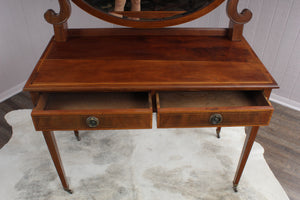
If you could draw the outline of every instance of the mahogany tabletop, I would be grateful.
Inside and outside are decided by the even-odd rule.
[[[224,36],[154,35],[143,35],[139,36],[125,35],[103,35],[101,36],[70,36],[66,42],[57,42],[52,39],[35,68],[24,89],[28,91],[96,91],[129,90],[139,91],[152,90],[190,90],[227,89],[243,89],[248,90],[255,89],[278,88],[277,84],[245,39],[239,42],[232,42]]]

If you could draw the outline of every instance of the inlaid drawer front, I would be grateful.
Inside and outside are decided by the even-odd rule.
[[[246,126],[267,125],[271,118],[273,112],[273,108],[270,103],[265,97],[261,91],[203,91],[199,92],[161,92],[156,94],[157,106],[157,124],[159,128],[166,128],[197,127],[207,127],[230,126]]]
[[[151,95],[147,93],[53,93],[49,94],[45,94],[41,96],[37,105],[32,112],[32,117],[36,130],[74,130],[117,129],[135,129],[152,128],[152,108]]]

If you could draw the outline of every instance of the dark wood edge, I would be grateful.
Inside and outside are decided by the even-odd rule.
[[[207,127],[206,128],[218,127],[222,126],[220,127],[237,127],[254,126],[268,126],[269,124],[269,122],[265,123],[261,123],[257,124],[249,123],[248,124],[244,122],[242,123],[244,124],[239,124],[225,125],[221,124],[223,125],[218,124],[220,125],[206,125],[192,126],[188,125],[190,126],[182,126],[170,127],[172,126],[168,127],[165,127],[157,126],[157,128],[165,129],[166,128],[177,128],[175,129],[180,128],[203,128]]]
[[[245,45],[248,49],[258,60],[260,64],[264,65],[260,59],[259,58],[255,51],[251,48],[251,46],[247,40],[242,36],[242,41],[247,45]],[[278,84],[270,73],[266,67],[264,67],[265,72],[268,74],[272,82],[277,85],[277,87],[273,89],[279,89],[279,85]]]
[[[156,112],[157,108],[156,103],[157,105],[156,100],[156,91],[155,90],[151,90],[151,92],[150,92],[152,100],[151,99],[152,103],[152,106],[153,112]]]
[[[49,41],[47,46],[40,58],[33,70],[23,89],[25,92],[26,90],[27,89],[25,88],[30,87],[30,86],[33,82],[41,65],[47,57],[52,47],[54,39],[54,37],[51,37],[50,41]]]
[[[227,28],[169,28],[147,29],[139,29],[131,28],[133,29],[125,28],[92,28],[90,29],[69,29],[68,32],[68,36],[71,37],[76,37],[99,36],[138,36],[136,35],[143,36],[196,36],[225,36],[229,33]]]
[[[45,110],[35,109],[32,111],[32,115],[37,116],[59,115],[61,116],[66,115],[80,115],[99,114],[141,114],[152,113],[152,109],[148,108],[134,108],[128,109],[130,108],[126,109],[96,109],[70,110]]]
[[[41,94],[39,98],[38,102],[35,108],[33,108],[32,115],[33,116],[38,116],[59,115],[71,115],[76,114],[80,115],[93,114],[126,114],[130,113],[139,114],[152,113],[153,108],[152,107],[152,97],[150,92],[148,92],[148,108],[134,108],[114,109],[86,109],[66,110],[45,110],[46,103],[47,103],[49,95],[46,93]]]
[[[152,93],[150,92],[148,92],[148,98],[149,108],[151,113],[150,124],[151,129],[152,127],[153,119],[152,115],[153,111],[153,106],[152,97]]]
[[[267,125],[270,123],[274,110],[273,106],[271,106],[272,108],[270,112],[271,112],[269,116],[269,118],[267,122]]]
[[[37,104],[35,108],[33,108],[33,112],[44,111],[45,108],[48,100],[48,95],[46,94],[41,94],[39,97]]]
[[[157,110],[161,109],[160,102],[159,94],[157,91],[156,96]]]
[[[268,105],[272,107],[273,109],[273,107],[270,101],[269,102],[269,97],[264,94],[264,99]]]
[[[41,86],[31,85],[24,88],[24,91],[39,92],[78,92],[97,91],[101,92],[128,91],[136,92],[141,91],[147,91],[151,90],[160,91],[167,91],[165,90],[174,91],[189,91],[212,90],[262,90],[268,88],[274,89],[279,88],[276,84],[250,84],[252,83],[234,86],[230,85],[203,85],[191,84],[183,83],[186,85],[178,84],[163,84],[165,85],[159,84],[132,85],[116,84],[106,85],[108,84],[102,85],[94,84],[82,86],[62,85],[64,86],[52,85],[43,85]]]
[[[262,91],[261,90],[255,91],[249,91],[251,92],[255,92],[256,96],[256,100],[263,99],[261,100],[265,102],[264,103],[268,105],[264,106],[234,106],[235,109],[236,108],[240,108],[251,107],[249,108],[256,107],[272,107],[272,105],[270,101],[269,100],[270,93],[266,96],[265,92],[268,91],[270,91],[271,93],[271,89],[266,89]],[[168,108],[161,108],[160,104],[159,93],[159,91],[156,95],[157,101],[159,106],[158,107],[158,108],[165,109],[170,109]],[[184,107],[180,109],[194,110],[197,109],[203,109],[200,107],[194,107],[196,108],[188,107]],[[215,107],[206,107],[206,109],[211,109],[215,110],[217,108]],[[228,108],[232,108],[233,106],[229,106],[231,107],[216,107],[219,108],[223,108],[227,109]],[[245,91],[247,90],[242,90]],[[172,107],[171,109],[173,109]]]
[[[153,109],[152,96],[151,92],[148,92],[148,99],[149,109],[152,110]]]
[[[160,106],[160,101],[159,94],[157,91],[156,96],[156,109],[157,107],[156,112],[156,118],[157,128],[160,127],[160,112],[159,114]]]
[[[232,106],[233,107],[202,107],[196,108],[198,107],[179,108],[162,108],[158,109],[158,112],[161,113],[195,113],[214,112],[227,112],[225,113],[232,112],[240,112],[259,111],[257,112],[266,111],[271,111],[275,109],[271,106],[240,106],[236,107]]]
[[[127,26],[137,28],[157,28],[175,25],[181,24],[195,19],[200,17],[210,12],[216,8],[222,3],[225,1],[223,0],[216,0],[208,5],[208,6],[202,9],[187,15],[185,15],[181,17],[173,19],[162,20],[152,21],[142,21],[136,20],[124,19],[111,15],[108,14],[94,8],[82,0],[72,0],[77,6],[84,10],[88,13],[103,20],[120,25],[125,26]]]
[[[272,90],[273,89],[271,89],[267,88],[269,89],[264,89],[263,93],[264,91],[264,96],[267,97],[265,98],[269,100]]]
[[[32,110],[31,115],[32,119],[34,119],[36,115],[36,113],[43,112],[44,109],[46,105],[48,98],[48,96],[44,94],[40,94],[39,97],[37,104]],[[38,129],[38,125],[36,121],[37,120],[32,120],[35,128],[36,130],[40,130]],[[43,131],[45,130],[41,130],[39,131]]]
[[[139,128],[141,127],[137,128],[133,128],[135,127],[129,128],[81,128],[76,131],[87,130],[91,130],[89,131],[96,130],[128,130],[133,129],[133,130],[137,129],[141,130],[142,129],[152,129],[152,123],[151,126],[147,127]],[[54,128],[56,129],[45,128],[41,129],[36,126],[35,127],[36,131],[74,131],[74,129],[70,128]]]
[[[35,106],[36,106],[40,97],[40,93],[38,92],[30,92],[31,99],[34,107]]]

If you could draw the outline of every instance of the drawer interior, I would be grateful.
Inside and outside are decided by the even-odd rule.
[[[126,92],[118,93],[98,93],[92,92],[94,93],[48,93],[44,101],[44,105],[41,105],[43,110],[94,110],[117,109],[148,109],[152,107],[148,93],[144,92],[136,92],[124,93]]]
[[[266,99],[261,91],[201,91],[197,92],[160,92],[157,98],[159,108],[186,108],[219,107],[228,107],[261,106],[270,106],[270,102]]]

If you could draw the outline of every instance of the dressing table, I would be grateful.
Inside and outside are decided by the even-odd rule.
[[[68,29],[67,21],[71,14],[71,6],[69,0],[59,0],[60,8],[59,14],[49,9],[45,14],[45,19],[54,26],[54,35],[33,71],[23,90],[30,92],[35,107],[32,112],[32,117],[36,130],[42,132],[63,187],[66,191],[71,192],[65,174],[53,131],[72,130],[79,139],[79,130],[130,129],[139,129],[152,128],[152,113],[157,112],[157,128],[215,127],[219,138],[221,127],[234,126],[252,126],[251,132],[247,135],[233,182],[233,189],[237,192],[237,187],[250,152],[260,126],[268,125],[272,114],[273,108],[268,99],[272,90],[279,87],[243,36],[243,27],[252,17],[251,11],[245,9],[240,14],[237,10],[238,0],[228,0],[226,9],[229,19],[229,28],[162,28],[187,22],[205,15],[220,5],[225,0],[167,1],[142,1],[140,10],[130,10],[131,2],[127,2],[122,11],[113,9],[116,1],[71,0],[78,6],[90,14],[112,23],[132,27],[126,28]]]

